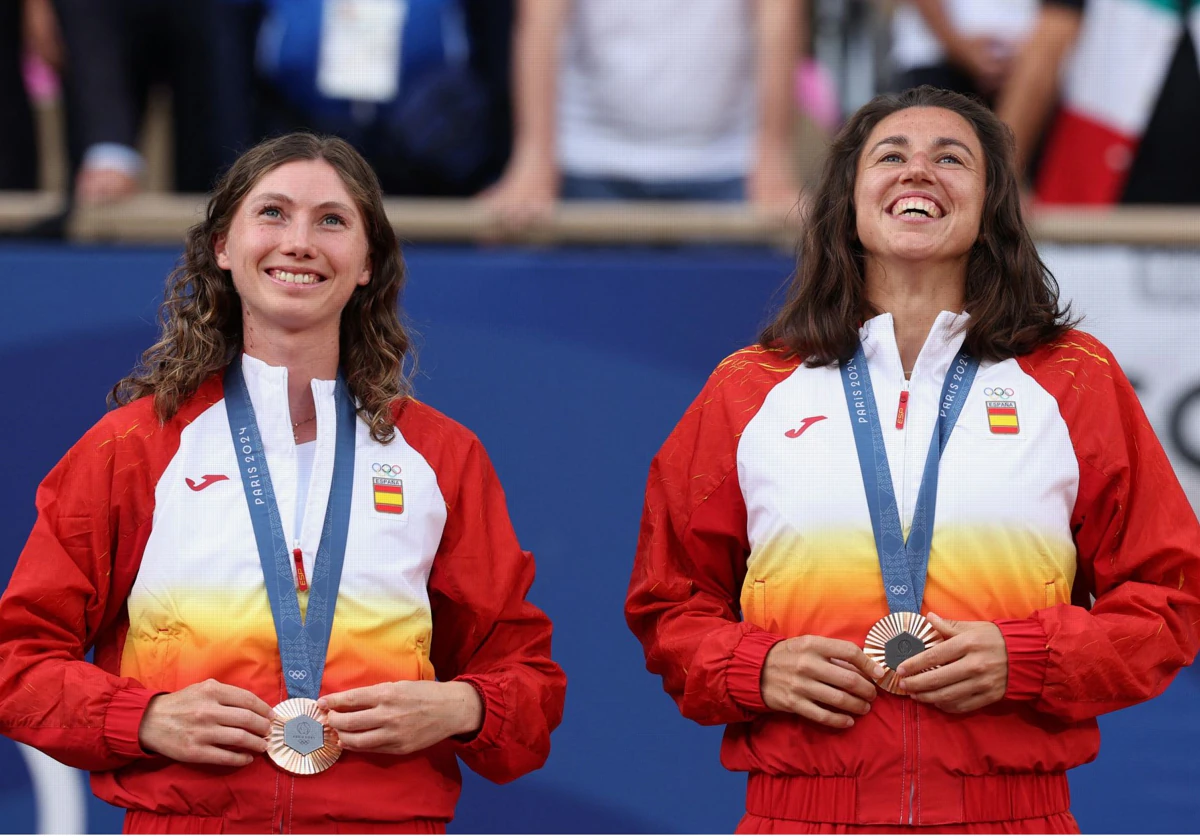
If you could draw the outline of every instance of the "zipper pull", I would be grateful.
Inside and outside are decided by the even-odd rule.
[[[304,592],[308,590],[308,586],[303,563],[303,557],[301,549],[298,546],[293,549],[293,555],[296,569],[297,587],[297,591]]]
[[[900,394],[899,403],[896,418],[896,429],[904,429],[907,416],[907,407],[909,399],[909,392],[906,387]]]

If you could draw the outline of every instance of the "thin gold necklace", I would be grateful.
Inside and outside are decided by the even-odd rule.
[[[293,422],[292,425],[293,429],[295,429],[302,425],[312,421],[316,419],[316,414],[310,417],[300,421]]]

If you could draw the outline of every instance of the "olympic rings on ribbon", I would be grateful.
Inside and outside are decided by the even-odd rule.
[[[1011,398],[1016,394],[1013,388],[993,388],[989,387],[984,389],[984,395],[987,396],[1004,397]]]
[[[385,475],[399,475],[401,472],[401,467],[398,465],[372,463],[372,470],[377,473]]]
[[[305,679],[308,675],[307,670],[293,670],[288,670],[287,674],[288,678],[294,680]]]
[[[907,585],[894,585],[889,587],[892,594],[897,595],[905,594],[908,590]]]

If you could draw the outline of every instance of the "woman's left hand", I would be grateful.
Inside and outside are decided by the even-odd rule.
[[[901,678],[900,686],[915,700],[935,706],[945,712],[962,713],[974,711],[1002,699],[1006,693],[1008,664],[1006,644],[997,624],[985,621],[958,621],[943,619],[930,612],[927,617],[932,625],[943,636],[943,641],[900,665],[897,672]]]
[[[452,736],[477,731],[483,723],[483,701],[474,687],[463,681],[438,682],[428,679],[377,684],[328,695],[318,700],[318,705],[327,711],[327,722],[337,733],[344,748],[356,751],[397,754],[409,754],[423,749]]]

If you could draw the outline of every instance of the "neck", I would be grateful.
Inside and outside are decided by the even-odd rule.
[[[336,322],[330,335],[316,335],[312,329],[302,332],[284,332],[258,329],[247,319],[243,332],[243,344],[245,353],[267,364],[288,369],[288,394],[291,423],[303,423],[296,431],[297,442],[315,439],[316,425],[313,421],[316,411],[310,383],[312,379],[330,380],[336,378],[339,364],[339,339]]]
[[[942,311],[960,312],[964,309],[965,264],[956,264],[946,267],[917,264],[887,265],[868,259],[866,267],[866,286],[867,298],[877,311],[890,313],[893,318],[895,335],[904,371],[910,373],[938,315]]]

